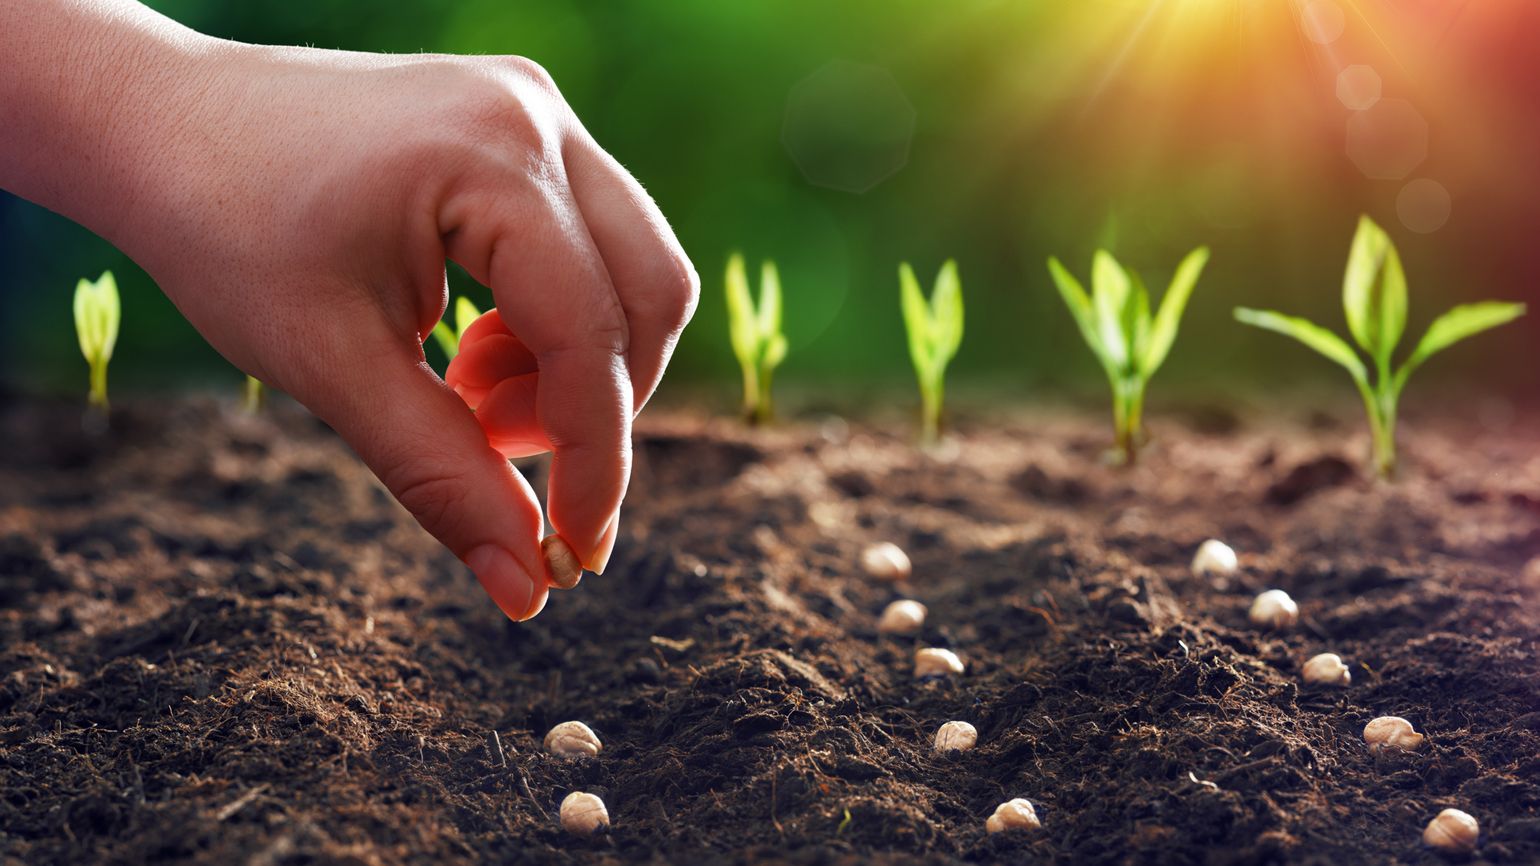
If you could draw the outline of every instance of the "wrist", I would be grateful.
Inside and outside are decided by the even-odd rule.
[[[50,0],[16,0],[20,5],[15,23],[0,35],[0,187],[67,216],[115,242],[126,227],[142,215],[135,213],[165,162],[165,148],[193,105],[186,95],[207,81],[227,43],[193,32],[137,4],[112,1],[61,4]]]

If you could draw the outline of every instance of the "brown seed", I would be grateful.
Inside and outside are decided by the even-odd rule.
[[[991,834],[1013,830],[1035,830],[1042,826],[1031,802],[1023,798],[1016,798],[999,805],[986,822],[986,831]]]
[[[1416,732],[1412,724],[1404,718],[1392,716],[1374,718],[1365,727],[1363,736],[1372,751],[1380,751],[1390,749],[1409,751],[1417,749],[1424,742],[1425,736]]]
[[[1459,809],[1446,808],[1430,821],[1424,831],[1422,838],[1425,843],[1441,851],[1453,854],[1467,853],[1475,849],[1480,836],[1479,825],[1474,817]]]
[[[542,540],[541,547],[546,561],[548,578],[552,586],[561,589],[571,589],[577,586],[582,577],[583,569],[570,547],[560,536],[553,534]]]

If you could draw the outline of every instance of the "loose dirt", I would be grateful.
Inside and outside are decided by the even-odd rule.
[[[1167,419],[1140,466],[1104,466],[1104,419],[1061,414],[968,424],[942,454],[918,455],[904,426],[814,422],[755,432],[688,413],[648,413],[638,435],[635,478],[611,572],[558,595],[532,624],[506,623],[463,567],[426,537],[323,426],[283,403],[256,419],[209,400],[124,403],[104,435],[82,433],[79,407],[17,398],[0,408],[0,855],[4,863],[798,863],[1329,864],[1442,862],[1418,840],[1424,823],[1446,805],[1468,810],[1483,823],[1478,863],[1540,863],[1540,500],[1540,454],[1531,417],[1492,431],[1470,419],[1418,420],[1404,438],[1406,477],[1389,487],[1362,477],[1358,419]],[[1430,738],[1419,753],[1373,756],[1361,742],[1363,724],[1382,713],[1405,716]],[[556,806],[573,789],[600,794],[614,819],[610,832],[581,840],[559,830]],[[1278,586],[1301,604],[1302,624],[1286,634],[1261,633],[1245,622],[1252,594]],[[860,573],[860,549],[878,539],[898,542],[914,559],[914,579],[895,588]],[[606,744],[597,759],[558,758],[540,749],[547,728],[568,718],[588,722]],[[916,639],[878,635],[875,617],[898,596],[924,601],[931,618]],[[1187,564],[1205,538],[1222,537],[1242,554],[1238,576],[1196,579]],[[918,646],[953,647],[968,663],[961,678],[916,682],[910,658]],[[1042,831],[987,836],[983,820],[1012,796],[1035,802]],[[1354,675],[1349,689],[1304,688],[1299,668],[1321,651],[1341,653]],[[975,750],[938,756],[929,745],[938,725],[954,718],[978,727]]]

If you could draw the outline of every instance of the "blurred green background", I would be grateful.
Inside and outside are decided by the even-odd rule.
[[[1152,413],[1164,392],[1276,391],[1317,382],[1347,388],[1342,372],[1288,341],[1232,323],[1236,303],[1306,314],[1343,333],[1339,283],[1354,222],[1365,211],[1391,230],[1406,261],[1412,290],[1411,339],[1445,306],[1486,297],[1537,301],[1535,153],[1540,151],[1540,67],[1532,55],[1540,24],[1536,4],[1368,0],[1104,0],[817,0],[304,0],[153,0],[149,5],[205,33],[247,41],[378,51],[524,54],[547,67],[594,136],[649,187],[703,275],[703,302],[680,347],[665,392],[709,395],[730,410],[739,381],[726,340],[721,272],[731,250],[780,262],[791,352],[778,381],[803,392],[905,387],[910,378],[897,302],[897,263],[909,259],[927,281],[947,256],[959,259],[967,305],[967,336],[953,371],[959,389],[998,389],[1024,399],[1064,392],[1100,395],[1101,376],[1047,279],[1043,259],[1055,253],[1083,274],[1095,245],[1107,244],[1161,288],[1183,253],[1203,242],[1215,249],[1172,356],[1154,387]],[[0,369],[11,387],[84,393],[86,372],[71,331],[70,292],[76,279],[113,267],[124,290],[124,326],[112,371],[114,391],[212,385],[238,393],[240,381],[130,262],[90,233],[27,203],[0,194]],[[1540,377],[1540,311],[1442,356],[1417,376],[1451,383],[1478,376],[1491,391],[1527,397]],[[1348,66],[1370,67],[1382,100],[1359,112],[1375,95],[1338,91]],[[450,288],[486,307],[490,294],[453,269]]]

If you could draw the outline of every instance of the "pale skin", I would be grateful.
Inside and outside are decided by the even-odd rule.
[[[698,297],[698,277],[660,211],[638,183],[593,141],[540,66],[519,57],[397,56],[243,44],[197,34],[131,0],[8,0],[0,26],[0,187],[75,220],[110,241],[140,264],[210,343],[241,370],[293,396],[336,430],[422,526],[466,563],[504,613],[518,621],[536,615],[548,599],[541,508],[529,484],[492,446],[472,410],[427,366],[421,346],[446,306],[446,258],[492,289],[503,324],[538,364],[538,384],[516,415],[532,428],[519,439],[548,444],[553,454],[548,501],[550,524],[586,568],[602,573],[611,555],[630,472],[631,421],[653,392]]]

